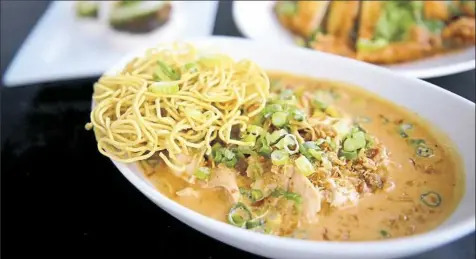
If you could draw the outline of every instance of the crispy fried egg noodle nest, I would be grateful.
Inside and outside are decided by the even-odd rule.
[[[86,125],[87,130],[93,128],[97,141],[99,151],[104,155],[118,162],[129,163],[147,159],[157,153],[169,167],[175,170],[183,171],[186,167],[179,162],[176,156],[181,153],[196,156],[200,159],[211,153],[211,141],[218,138],[226,144],[249,145],[249,143],[231,139],[231,130],[233,126],[238,125],[241,131],[246,130],[249,119],[262,111],[269,94],[269,79],[263,70],[256,64],[248,60],[235,61],[231,58],[222,54],[203,55],[191,45],[174,43],[170,45],[164,45],[148,49],[143,57],[134,58],[118,75],[103,75],[94,86],[93,100],[96,104],[90,115],[91,122]],[[172,93],[157,93],[149,90],[150,86],[155,84],[154,73],[158,66],[158,62],[162,62],[180,72],[180,79],[173,82],[179,85],[179,91]],[[186,65],[192,62],[199,64],[193,69],[186,69]],[[214,62],[201,62],[208,59]]]

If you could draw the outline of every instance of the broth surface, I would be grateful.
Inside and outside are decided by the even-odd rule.
[[[298,238],[317,240],[343,240],[356,241],[400,237],[428,231],[437,227],[453,212],[463,193],[463,177],[461,165],[458,155],[446,138],[437,133],[418,116],[357,87],[349,86],[340,83],[310,79],[272,71],[269,75],[271,80],[278,80],[293,89],[300,87],[306,91],[314,89],[331,89],[336,96],[336,105],[345,112],[360,123],[365,130],[374,135],[388,149],[391,163],[388,173],[390,183],[382,190],[370,195],[361,197],[357,206],[348,208],[322,210],[319,214],[317,223],[300,224],[291,236]],[[151,171],[145,172],[153,184],[167,197],[195,211],[218,220],[225,221],[231,205],[227,192],[222,189],[202,189],[186,182],[172,174],[164,164],[160,163]],[[434,154],[428,158],[417,155],[417,149],[411,142],[422,139]],[[435,193],[440,194],[441,200],[437,206],[429,206],[422,201],[422,194]],[[191,187],[198,192],[198,196],[179,196],[175,193],[187,187]],[[406,125],[405,131],[401,131],[401,125]]]

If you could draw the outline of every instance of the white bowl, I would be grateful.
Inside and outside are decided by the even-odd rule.
[[[250,58],[266,69],[279,70],[320,78],[325,78],[347,82],[364,88],[418,113],[450,137],[463,157],[466,175],[465,194],[455,212],[438,228],[429,232],[409,237],[369,242],[342,242],[310,241],[272,236],[252,232],[209,218],[180,205],[160,193],[143,175],[135,164],[114,163],[123,175],[138,189],[161,208],[191,227],[222,242],[246,251],[271,258],[365,258],[370,259],[393,258],[407,256],[432,249],[457,239],[475,230],[475,104],[436,86],[417,79],[401,76],[386,69],[349,59],[332,55],[290,46],[286,47],[270,45],[232,37],[211,37],[187,41],[199,47],[209,47],[236,58]],[[145,46],[129,54],[106,73],[115,73],[134,57],[144,55]]]
[[[273,6],[275,1],[233,1],[233,17],[236,25],[242,34],[251,39],[266,42],[273,45],[278,44],[295,45],[292,34],[282,27],[276,17],[273,11]],[[383,66],[404,75],[420,78],[429,78],[443,76],[453,74],[470,70],[475,68],[475,47],[474,46],[456,52],[393,65]]]

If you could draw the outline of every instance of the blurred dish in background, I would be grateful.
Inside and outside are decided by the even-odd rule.
[[[371,63],[384,64],[391,64],[409,61],[469,46],[475,44],[475,32],[474,1],[280,1],[275,4],[275,12],[281,24],[298,36],[298,43],[309,48],[354,58]]]
[[[123,55],[138,46],[155,42],[179,40],[185,38],[201,37],[211,35],[212,33],[218,5],[218,1],[66,1],[53,1],[36,25],[10,64],[5,74],[3,83],[7,86],[14,86],[33,83],[96,76],[100,75]]]
[[[234,15],[237,25],[244,35],[254,39],[267,40],[274,44],[283,43],[294,44],[308,48],[335,54],[368,62],[387,66],[402,73],[423,78],[450,74],[474,68],[475,20],[475,1],[465,1],[452,0],[448,1],[275,1],[271,3],[236,1],[234,7]],[[260,25],[244,18],[246,11],[248,11],[247,17],[260,17],[266,25]]]
[[[112,28],[118,31],[140,34],[145,33],[149,33],[157,29],[163,25],[169,20],[172,9],[172,4],[168,1],[142,1],[136,0],[134,1],[118,1],[110,2],[105,6],[100,7],[100,1],[77,1],[75,6],[76,10],[76,16],[79,18],[92,18],[98,20],[98,22],[105,22]],[[107,17],[105,17],[100,21],[99,13],[101,12],[109,11]]]

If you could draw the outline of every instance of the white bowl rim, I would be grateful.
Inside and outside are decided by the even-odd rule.
[[[239,228],[203,215],[188,208],[170,199],[148,184],[124,164],[111,160],[123,175],[140,191],[150,199],[157,202],[158,206],[170,214],[179,215],[187,221],[194,223],[189,227],[204,229],[214,227],[217,231],[231,239],[236,239],[243,243],[253,240],[257,246],[275,247],[286,250],[303,252],[309,254],[315,253],[332,255],[336,256],[354,254],[355,256],[369,254],[388,254],[389,249],[395,254],[403,254],[407,251],[412,251],[417,243],[427,243],[430,239],[433,244],[424,246],[429,249],[437,247],[455,240],[475,231],[475,214],[445,229],[436,229],[423,233],[411,236],[373,241],[316,241],[266,235]],[[430,88],[434,91],[442,91],[450,98],[454,98],[474,109],[475,103],[468,100],[447,90],[416,78],[402,76],[385,68],[351,59],[326,53],[290,46],[279,46],[279,48],[293,48],[295,52],[316,53],[313,55],[329,56],[333,59],[343,59],[347,62],[353,62],[366,69],[400,80],[412,81],[422,87]],[[234,44],[238,43],[244,45],[265,45],[265,43],[253,41],[245,38],[225,36],[207,36],[209,37],[184,38],[179,42],[202,43],[214,44],[218,42]],[[134,57],[142,55],[146,49],[158,45],[147,43],[128,53],[118,62],[103,74],[110,74],[120,69]]]

